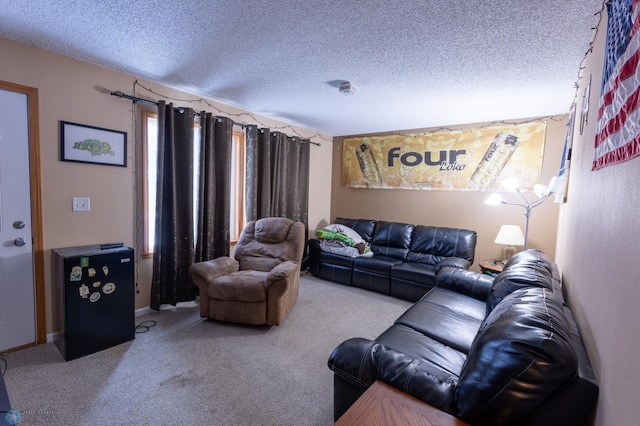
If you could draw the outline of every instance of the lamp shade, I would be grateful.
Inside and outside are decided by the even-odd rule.
[[[520,227],[516,225],[503,225],[500,229],[494,241],[497,244],[512,246],[524,246],[524,236]]]
[[[485,204],[490,205],[499,205],[504,203],[504,201],[502,197],[498,194],[497,193],[493,193],[485,200]]]

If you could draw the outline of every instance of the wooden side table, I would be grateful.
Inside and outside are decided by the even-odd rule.
[[[336,422],[334,426],[349,426],[353,425],[366,426],[400,425],[411,426],[448,426],[452,425],[461,426],[469,424],[461,420],[380,381],[376,381]]]
[[[480,262],[479,263],[482,273],[492,275],[496,275],[503,271],[504,265],[504,261],[495,259],[488,259]]]

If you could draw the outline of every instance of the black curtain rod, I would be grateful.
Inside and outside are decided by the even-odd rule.
[[[113,96],[130,100],[134,103],[140,102],[152,105],[158,106],[158,102],[153,101],[133,96],[128,95],[121,91],[117,91],[109,93]],[[237,125],[243,127],[244,129],[245,125],[234,121],[234,125]],[[174,110],[181,111],[185,108],[178,107],[174,107]],[[194,115],[200,116],[200,112],[194,111]]]
[[[134,103],[140,102],[152,105],[158,106],[157,102],[137,97],[128,95],[121,91],[114,91],[109,93],[119,98],[122,98],[130,100]],[[233,121],[234,125],[240,126],[243,130],[247,125]],[[310,143],[319,146],[322,144],[306,139]],[[174,107],[175,110],[180,110],[185,108]],[[198,112],[194,111],[195,114],[199,116],[200,115]],[[304,138],[299,138],[302,139],[304,142]]]
[[[153,101],[128,95],[121,91],[114,91],[109,93],[112,95],[117,97],[131,100],[133,103],[140,102],[153,105],[158,106],[157,102]]]

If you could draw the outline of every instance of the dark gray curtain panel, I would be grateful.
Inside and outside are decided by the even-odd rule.
[[[308,224],[309,166],[310,146],[309,141],[295,137],[291,137],[279,132],[271,132],[267,129],[259,129],[255,126],[247,126],[246,131],[247,156],[246,193],[247,220],[255,220],[265,217],[285,217]]]
[[[246,179],[245,183],[246,187],[246,211],[247,221],[257,220],[257,219],[271,216],[271,147],[270,133],[268,129],[258,129],[257,126],[250,125],[246,127]]]
[[[175,305],[179,302],[195,300],[197,288],[192,284],[189,273],[189,268],[194,259],[193,182],[194,177],[193,162],[194,149],[193,144],[194,111],[188,108],[179,110],[174,109],[172,104],[167,105],[162,100],[158,104],[158,158],[155,239],[151,293],[151,309],[159,310],[161,304]]]
[[[215,117],[208,113],[200,112],[200,158],[198,194],[198,212],[195,261],[199,262],[229,255],[230,231],[230,214],[231,160],[233,129],[233,121],[227,118]]]

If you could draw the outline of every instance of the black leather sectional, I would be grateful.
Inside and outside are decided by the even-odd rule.
[[[309,269],[312,274],[321,278],[347,285],[351,285],[390,295],[410,301],[417,301],[435,285],[437,271],[446,266],[468,269],[474,261],[475,249],[477,238],[476,232],[471,230],[410,224],[364,219],[349,219],[338,217],[334,223],[343,225],[353,229],[369,244],[374,256],[353,258],[322,251],[318,239],[309,239]]]
[[[328,364],[334,375],[334,415],[337,420],[377,379],[474,425],[578,425],[583,423],[597,396],[598,387],[577,327],[570,310],[564,302],[557,266],[539,250],[529,250],[515,255],[506,264],[502,273],[494,277],[455,267],[443,267],[436,273],[436,285],[374,340],[355,337],[340,344],[329,357]]]

